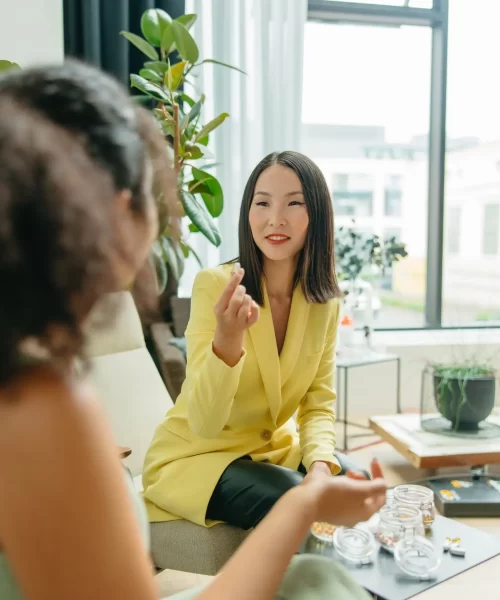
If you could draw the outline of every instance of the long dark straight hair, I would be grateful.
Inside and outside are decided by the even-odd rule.
[[[270,153],[255,167],[246,184],[241,205],[239,223],[239,258],[231,262],[239,261],[245,272],[242,283],[246,288],[249,295],[261,306],[265,305],[262,285],[263,267],[263,257],[253,238],[249,221],[249,214],[253,199],[256,184],[259,177],[270,166],[278,164],[293,170],[298,176],[302,186],[309,217],[309,226],[304,247],[300,253],[294,278],[294,288],[300,283],[306,300],[312,303],[325,303],[332,299],[342,295],[336,279],[334,253],[334,226],[332,202],[329,190],[324,177],[318,166],[310,159],[301,153],[290,151]]]

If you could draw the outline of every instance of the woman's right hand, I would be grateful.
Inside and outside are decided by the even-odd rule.
[[[339,526],[352,527],[358,523],[366,521],[386,503],[386,496],[387,486],[381,475],[380,467],[376,461],[372,464],[372,474],[377,476],[372,480],[357,480],[349,477],[341,476],[329,478],[318,478],[302,485],[314,487],[311,491],[315,496],[315,521],[327,522]]]
[[[246,289],[241,284],[244,274],[244,270],[240,268],[234,270],[214,309],[217,322],[213,345],[214,351],[218,357],[230,366],[236,365],[242,354],[242,347],[245,330],[255,324],[259,318],[260,312],[258,304],[246,293]]]
[[[229,338],[240,336],[259,319],[259,307],[255,301],[247,294],[244,286],[240,285],[244,275],[244,269],[240,268],[233,272],[229,281],[222,293],[214,309],[217,321],[217,328],[221,334]]]

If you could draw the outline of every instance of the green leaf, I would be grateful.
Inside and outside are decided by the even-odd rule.
[[[148,69],[150,69],[162,75],[167,72],[169,68],[169,64],[167,62],[155,61],[149,61],[144,63],[144,67]]]
[[[211,193],[210,189],[207,185],[206,186],[204,181],[197,181],[196,179],[192,179],[194,180],[189,181],[186,185],[189,192],[194,194],[199,193]]]
[[[213,64],[219,65],[239,72],[245,75],[247,75],[247,73],[241,69],[232,65],[213,59],[204,59],[204,60],[200,62],[197,66],[208,63]]]
[[[198,102],[197,102],[193,105],[189,114],[189,122],[192,122],[195,118],[199,116],[201,109],[202,106],[205,100],[205,95],[203,94]]]
[[[177,21],[172,21],[172,28],[174,40],[179,54],[183,59],[193,64],[195,64],[199,56],[199,51],[196,43],[189,32],[184,25]]]
[[[160,34],[160,28],[157,15],[155,9],[150,9],[143,12],[140,23],[141,30],[144,37],[148,42],[154,46],[159,46],[161,37]]]
[[[120,34],[124,37],[136,47],[144,54],[150,58],[151,60],[158,61],[159,57],[157,52],[154,47],[141,37],[130,32],[125,31],[121,31]]]
[[[225,119],[229,117],[229,113],[222,113],[216,117],[204,126],[196,136],[195,141],[198,142],[212,131],[218,127],[223,123]]]
[[[186,258],[188,258],[190,254],[192,254],[200,267],[201,268],[203,269],[203,265],[201,259],[191,246],[184,242],[180,242],[180,246],[185,257]]]
[[[162,123],[162,130],[164,134],[164,135],[173,137],[175,132],[175,127],[173,122],[166,120],[165,119]]]
[[[131,81],[131,86],[136,88],[160,102],[164,102],[168,100],[168,97],[163,90],[156,85],[139,76],[139,75],[132,74],[130,77]]]
[[[212,217],[217,218],[222,212],[224,204],[223,190],[218,180],[211,174],[203,170],[192,167],[192,174],[193,178],[204,183],[209,189],[209,195],[200,192],[205,203]]]
[[[134,102],[140,105],[147,106],[152,102],[152,100],[150,96],[144,95],[133,95],[132,98],[133,102]]]
[[[163,251],[164,255],[173,275],[176,280],[179,280],[182,274],[183,266],[183,259],[179,260],[179,255],[176,250],[174,246],[175,242],[170,238],[166,236],[162,236],[160,241]]]
[[[203,157],[205,155],[204,154],[200,147],[196,145],[190,144],[192,143],[187,143],[184,148],[185,154],[189,153],[190,155],[189,159],[197,160]]]
[[[0,60],[0,71],[4,71],[10,69],[20,69],[20,66],[16,63],[6,60]]]
[[[182,82],[184,75],[184,70],[187,64],[185,60],[172,65],[167,72],[164,77],[164,83],[170,91],[175,91],[179,86]]]
[[[208,146],[209,140],[209,136],[207,135],[202,138],[198,140],[198,143],[204,146]]]
[[[184,93],[183,93],[178,96],[184,101],[191,107],[193,107],[195,104],[196,103],[194,99],[191,98],[191,97]]]
[[[175,21],[182,24],[185,28],[189,30],[193,26],[197,19],[197,15],[195,14],[184,14],[175,19]]]
[[[182,197],[184,209],[187,215],[194,225],[198,227],[200,231],[214,246],[218,247],[221,242],[220,234],[208,211],[204,205],[199,203],[193,195],[185,192]]]
[[[162,83],[162,78],[160,74],[155,71],[151,69],[142,69],[139,71],[139,75],[145,79],[149,81],[152,81],[156,83]]]
[[[165,290],[168,280],[168,273],[162,251],[161,246],[158,240],[156,240],[153,245],[152,250],[150,253],[150,260],[153,264],[157,279],[160,295]]]
[[[174,49],[172,47],[174,43],[174,38],[173,29],[170,23],[165,28],[162,35],[161,42],[161,47],[168,52],[170,52]]]
[[[190,223],[188,228],[190,232],[196,233],[200,232],[200,230],[197,226],[192,223]]]

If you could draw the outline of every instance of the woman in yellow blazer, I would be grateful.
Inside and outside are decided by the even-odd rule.
[[[203,526],[222,521],[247,529],[256,526],[285,492],[300,483],[304,477],[328,477],[347,471],[347,459],[335,452],[334,376],[336,331],[338,326],[340,293],[335,276],[333,211],[328,186],[319,168],[308,158],[292,151],[268,155],[255,169],[246,185],[241,208],[239,227],[240,265],[226,265],[199,273],[194,284],[190,319],[186,332],[188,354],[186,379],[178,400],[158,429],[147,453],[143,477],[144,493],[151,522],[184,518]]]

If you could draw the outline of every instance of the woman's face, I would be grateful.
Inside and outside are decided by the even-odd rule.
[[[309,218],[302,187],[300,180],[294,171],[282,165],[277,164],[266,169],[258,178],[249,212],[249,222],[254,241],[265,257],[270,260],[279,261],[295,259],[304,246],[309,226]]]

